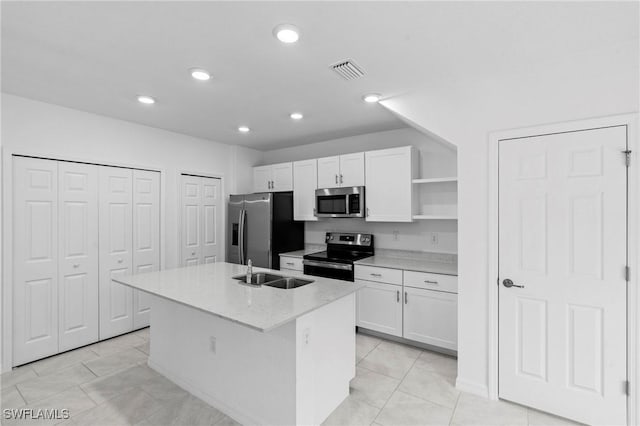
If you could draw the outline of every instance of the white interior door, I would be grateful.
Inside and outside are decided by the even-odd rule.
[[[182,196],[181,209],[181,226],[182,230],[181,235],[181,243],[182,265],[189,266],[198,264],[201,254],[201,243],[202,235],[201,228],[202,224],[201,213],[201,198],[202,186],[200,177],[188,175],[181,175]]]
[[[160,172],[133,170],[133,273],[145,273],[159,270],[160,260]],[[144,292],[133,290],[133,329],[149,326],[150,306],[150,296]]]
[[[104,339],[127,332],[133,329],[132,288],[113,282],[111,278],[132,274],[132,170],[123,168],[99,166],[99,197],[100,201],[99,216],[100,248],[100,293],[100,339]]]
[[[58,259],[57,251],[58,231],[58,178],[57,161],[20,157],[13,157],[13,176],[14,182],[13,205],[14,276],[13,289],[14,298],[13,327],[13,364],[18,365],[54,354],[58,352]]]
[[[625,275],[626,253],[626,168],[622,152],[627,146],[625,127],[608,128],[501,141],[499,148],[499,284],[499,394],[502,398],[589,424],[626,424],[626,284]],[[507,279],[517,286],[504,286]]]
[[[59,265],[59,295],[59,351],[64,351],[97,341],[99,332],[98,275],[99,256],[98,245],[98,166],[60,161],[58,165],[59,233],[58,245]]]
[[[201,250],[201,254],[199,263],[214,263],[221,258],[221,249],[222,245],[221,236],[221,228],[222,224],[221,209],[222,209],[220,179],[214,178],[201,178],[202,187],[201,210],[202,225],[201,228],[203,234],[201,238],[202,243]]]

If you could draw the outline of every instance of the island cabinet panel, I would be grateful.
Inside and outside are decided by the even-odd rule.
[[[99,308],[98,299],[98,271],[99,263],[98,238],[98,166],[94,165],[65,162],[58,162],[59,235],[58,242],[59,266],[58,272],[59,280],[59,351],[64,351],[98,341]]]
[[[318,175],[317,160],[312,160],[298,161],[293,163],[293,200],[294,220],[315,221],[319,219],[315,216],[315,192],[318,187]]]
[[[156,172],[141,170],[133,170],[133,255],[133,273],[145,273],[159,270],[160,260],[160,175]],[[146,293],[133,289],[133,329],[141,328],[149,325],[150,307],[150,296]]]
[[[33,158],[13,157],[13,168],[14,189],[13,198],[14,241],[13,260],[13,364],[18,365],[54,354],[58,352],[58,319],[59,315],[58,294],[58,252],[57,248],[58,230],[58,177],[57,162]]]
[[[100,339],[104,339],[124,333],[133,329],[133,320],[132,289],[112,281],[113,278],[121,277],[132,273],[132,251],[133,247],[132,230],[132,183],[133,175],[131,169],[102,166],[100,170],[100,213],[99,217],[100,241]]]
[[[221,180],[216,178],[187,175],[181,175],[181,228],[180,237],[182,266],[190,266],[207,263],[213,263],[220,260],[222,231],[222,217],[224,205],[221,198]]]

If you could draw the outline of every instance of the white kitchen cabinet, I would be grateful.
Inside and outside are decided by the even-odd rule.
[[[302,258],[298,257],[280,255],[280,270],[285,271],[289,271],[301,273],[303,272],[303,267]]]
[[[329,188],[340,187],[363,186],[365,183],[365,175],[364,152],[348,154],[338,156],[326,157],[318,159],[318,188]]]
[[[403,334],[405,338],[435,346],[457,351],[457,294],[409,287],[404,286],[404,327]]]
[[[344,187],[363,186],[365,185],[365,167],[364,152],[359,153],[340,155],[340,186]]]
[[[396,336],[402,337],[403,309],[401,298],[403,289],[401,285],[382,283],[360,280],[356,280],[356,283],[364,284],[366,287],[360,289],[357,294],[356,313],[356,325],[368,329]]]
[[[262,192],[272,192],[293,191],[293,165],[290,161],[286,163],[282,163],[270,165],[254,167],[253,170],[253,190],[255,193]]]
[[[253,192],[257,193],[260,192],[271,192],[271,183],[273,176],[272,166],[268,165],[269,166],[261,166],[253,168]]]
[[[315,215],[315,190],[317,189],[318,175],[317,160],[313,160],[297,161],[293,163],[293,208],[294,220],[309,221],[314,221],[318,219]]]
[[[132,274],[132,268],[133,231],[132,224],[132,182],[133,174],[131,169],[101,166],[99,176],[99,185],[100,211],[99,218],[100,246],[100,275],[99,284],[100,306],[100,339],[105,339],[133,330],[133,315],[132,288],[111,281],[115,278]]]
[[[366,205],[367,213],[366,220],[376,222],[412,222],[414,213],[414,198],[412,181],[418,171],[418,157],[415,152],[415,148],[410,146],[365,152],[366,185]]]
[[[58,293],[58,174],[56,161],[21,157],[13,157],[13,178],[14,182],[13,207],[13,364],[18,365],[58,353],[58,320],[59,316]]]
[[[58,162],[58,252],[59,260],[58,264],[59,338],[59,352],[83,346],[98,340],[99,317],[98,280],[99,275],[98,226],[98,166],[94,165],[66,162]]]

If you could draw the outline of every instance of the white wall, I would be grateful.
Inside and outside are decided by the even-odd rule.
[[[186,172],[222,175],[224,181],[223,194],[251,191],[251,183],[246,176],[251,176],[251,167],[262,160],[262,153],[251,149],[227,145],[80,111],[2,93],[2,122],[1,137],[4,162],[13,153],[37,155],[54,158],[158,169],[162,170],[164,206],[164,244],[162,248],[165,268],[177,267],[179,260],[178,227],[178,215],[179,173]],[[4,215],[10,212],[11,189],[4,174],[2,187],[5,206]],[[3,242],[5,248],[10,247],[10,242]]]
[[[488,237],[488,135],[492,131],[639,111],[639,70],[638,40],[631,40],[627,43],[612,46],[605,50],[582,52],[553,61],[535,64],[516,73],[496,75],[490,80],[456,82],[456,87],[439,87],[437,91],[420,90],[383,101],[383,105],[421,127],[425,128],[458,146],[459,274],[459,345],[458,380],[466,389],[484,393],[488,382],[488,313],[487,309],[488,269],[487,245]]]
[[[420,150],[420,167],[421,177],[457,176],[456,150],[452,146],[446,145],[429,136],[410,128],[382,132],[378,132],[326,141],[302,146],[269,151],[264,153],[265,164],[308,159],[393,147],[412,145]],[[375,235],[375,243],[378,248],[457,253],[457,223],[453,221],[418,221],[411,223],[378,223],[366,222],[362,219],[323,219],[316,222],[305,222],[305,243],[324,243],[324,234],[328,231],[342,231],[371,233]],[[431,243],[432,232],[437,234],[437,244]],[[446,190],[451,191],[450,184]]]

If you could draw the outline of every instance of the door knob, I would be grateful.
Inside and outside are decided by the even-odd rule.
[[[515,285],[511,279],[506,279],[504,280],[503,281],[503,285],[508,288],[515,287],[520,288],[524,288],[524,285]]]

